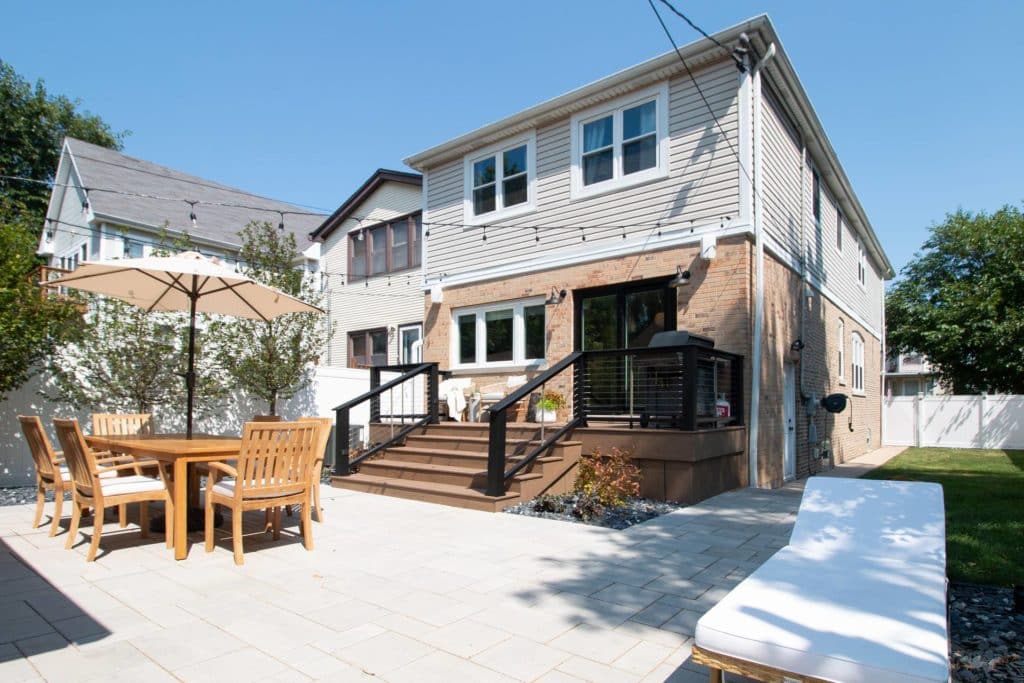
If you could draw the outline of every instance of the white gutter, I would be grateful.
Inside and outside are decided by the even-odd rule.
[[[775,55],[775,47],[772,43],[764,56],[752,69],[753,129],[753,179],[754,183],[753,202],[753,213],[756,255],[753,341],[752,355],[751,402],[749,425],[748,472],[749,487],[758,488],[758,448],[763,324],[764,312],[764,250],[762,197],[762,128],[761,113],[762,107],[761,84],[761,69]]]

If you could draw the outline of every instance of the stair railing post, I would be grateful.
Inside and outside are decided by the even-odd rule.
[[[430,424],[437,424],[439,421],[439,409],[438,402],[439,386],[438,382],[439,378],[439,371],[438,364],[434,363],[429,368],[427,381],[428,399],[428,406],[427,406]]]
[[[488,459],[487,468],[487,484],[486,495],[491,496],[501,496],[505,494],[504,477],[506,442],[506,433],[507,419],[506,410],[498,410],[490,413],[489,428]]]
[[[380,423],[380,399],[378,394],[370,398],[370,413],[369,420],[371,424]],[[381,371],[379,367],[372,367],[369,369],[370,385],[371,391],[380,387],[381,381]]]
[[[683,385],[681,419],[681,429],[685,431],[696,431],[697,405],[697,347],[689,346],[683,352],[684,378]]]
[[[348,476],[350,472],[350,417],[348,408],[338,408],[336,412],[335,443],[335,462],[334,473],[338,476]]]
[[[587,419],[585,399],[585,385],[587,369],[587,354],[582,352],[575,362],[573,369],[573,408],[574,418],[581,420],[581,426],[585,427],[587,424]]]

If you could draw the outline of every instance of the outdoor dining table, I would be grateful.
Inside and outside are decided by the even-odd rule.
[[[238,458],[242,439],[237,437],[196,434],[189,440],[182,434],[156,434],[154,435],[120,436],[90,435],[85,437],[89,447],[130,455],[137,458],[151,458],[173,466],[172,478],[174,556],[176,560],[186,559],[188,552],[187,538],[188,508],[190,501],[198,503],[198,490],[188,491],[189,467],[199,463]]]

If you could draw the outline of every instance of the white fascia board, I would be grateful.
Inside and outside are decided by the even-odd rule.
[[[652,235],[629,239],[623,242],[563,251],[553,255],[514,262],[497,266],[460,273],[448,277],[440,276],[425,277],[423,286],[428,292],[432,285],[447,287],[508,277],[522,274],[556,269],[610,258],[692,244],[699,246],[704,235],[713,234],[716,238],[752,233],[752,227],[745,223],[738,223],[722,229],[720,221],[711,222],[673,229],[663,227],[661,236]]]
[[[165,226],[156,226],[109,214],[95,213],[95,219],[104,221],[112,226],[130,231],[137,230],[156,235],[163,231],[170,236],[187,236],[197,242],[208,246],[226,249],[232,252],[239,252],[240,244],[211,239],[201,234],[195,233],[189,233]]]
[[[858,324],[877,340],[881,340],[882,336],[879,330],[857,313],[849,306],[842,302],[841,298],[812,273],[807,271],[807,283],[817,290],[852,320]],[[801,271],[799,260],[790,254],[770,235],[765,234],[765,248],[781,263],[799,276]]]

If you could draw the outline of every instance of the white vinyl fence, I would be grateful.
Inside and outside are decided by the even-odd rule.
[[[945,395],[944,396],[886,397],[883,403],[883,443],[887,445],[966,448],[1024,449],[1024,395]]]
[[[87,434],[91,427],[89,412],[76,411],[70,406],[49,401],[40,394],[40,379],[36,377],[10,394],[0,405],[0,487],[29,485],[34,482],[34,466],[17,419],[18,414],[39,415],[58,449],[51,426],[53,417],[77,417]],[[286,420],[307,414],[334,418],[334,407],[369,390],[369,370],[338,367],[317,367],[314,372],[309,385],[295,396],[280,405],[279,412]],[[264,402],[239,394],[212,415],[197,418],[195,431],[216,434],[239,433],[242,424],[253,415],[266,412],[268,406]],[[160,431],[184,431],[183,409],[166,408],[154,416]],[[369,419],[369,403],[363,403],[352,411],[351,426],[361,428],[364,437]],[[396,407],[415,406],[422,409],[422,398],[417,402],[408,390],[403,398],[397,389],[393,394]]]

